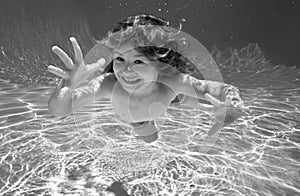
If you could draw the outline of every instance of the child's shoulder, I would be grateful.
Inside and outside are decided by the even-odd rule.
[[[193,78],[190,74],[184,73],[180,73],[173,76],[167,75],[161,75],[159,79],[161,80],[161,82],[173,83],[179,85],[177,84],[182,82],[182,80],[189,78]]]
[[[179,89],[182,83],[182,79],[181,78],[186,74],[181,73],[175,76],[173,76],[163,75],[159,77],[159,82],[167,86],[173,90],[173,91],[177,92]]]
[[[178,93],[182,93],[182,90],[188,88],[188,89],[194,84],[204,84],[206,80],[202,80],[191,75],[192,74],[184,73],[180,73],[175,76],[161,76],[159,81],[164,84],[168,86],[170,88],[175,92]]]

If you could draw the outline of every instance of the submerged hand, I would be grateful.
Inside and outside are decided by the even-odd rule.
[[[202,105],[198,106],[202,109],[203,109],[212,113],[212,117],[216,120],[216,123],[209,132],[209,135],[213,135],[218,129],[222,127],[222,123],[224,127],[225,126],[232,123],[233,122],[237,119],[244,114],[245,114],[243,110],[243,104],[242,102],[238,103],[236,103],[229,99],[227,99],[223,102],[217,99],[211,95],[207,93],[203,96],[213,105],[205,106]]]
[[[235,103],[231,100],[227,98],[224,102],[220,101],[211,95],[207,93],[204,96],[212,105],[211,109],[213,117],[214,117],[217,122],[222,123],[223,123],[225,127],[226,125],[230,124],[238,118],[243,115],[243,108],[242,110],[243,105],[241,101],[241,103]]]
[[[83,57],[81,49],[76,40],[74,37],[71,37],[70,40],[72,44],[74,51],[75,58],[74,61],[60,48],[56,46],[52,47],[53,52],[62,60],[65,65],[67,70],[63,70],[59,68],[52,65],[48,65],[48,71],[62,78],[66,81],[66,85],[70,87],[75,88],[80,84],[87,79],[90,74],[94,72],[106,63],[104,58],[99,59],[96,63],[86,65],[83,60]]]

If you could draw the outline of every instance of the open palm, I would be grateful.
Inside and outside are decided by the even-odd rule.
[[[84,62],[82,53],[81,49],[79,45],[74,37],[71,37],[70,40],[72,44],[75,58],[74,61],[60,48],[58,46],[54,46],[52,49],[55,54],[61,59],[64,64],[66,68],[66,70],[64,70],[55,66],[51,65],[48,66],[48,71],[62,78],[66,81],[65,85],[72,88],[75,88],[87,79],[91,73],[95,72],[98,69],[105,64],[105,60],[104,58],[100,58],[96,63],[86,65]]]

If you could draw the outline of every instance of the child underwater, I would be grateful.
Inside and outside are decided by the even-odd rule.
[[[220,82],[197,79],[187,72],[188,66],[183,60],[182,56],[176,52],[178,45],[176,41],[172,37],[172,32],[166,30],[169,25],[167,21],[148,14],[138,14],[140,15],[131,16],[117,24],[115,28],[108,32],[108,36],[99,42],[109,48],[111,52],[111,59],[107,58],[101,58],[95,63],[85,64],[81,50],[75,38],[70,38],[74,51],[75,58],[74,61],[61,49],[55,45],[52,50],[62,60],[66,67],[66,71],[51,65],[47,66],[49,71],[62,79],[48,101],[49,110],[53,116],[66,116],[95,100],[108,99],[112,100],[112,107],[116,112],[121,120],[131,125],[138,137],[146,142],[151,142],[157,140],[159,131],[155,121],[164,114],[171,103],[180,98],[181,103],[194,107],[194,100],[202,99],[207,101],[211,105],[200,106],[200,108],[211,111],[214,118],[221,126],[230,124],[236,119],[241,116],[240,112],[243,105],[238,89],[233,86]],[[89,76],[102,68],[101,75],[92,79],[86,83],[84,83]]]

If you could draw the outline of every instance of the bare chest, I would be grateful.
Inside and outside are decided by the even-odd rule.
[[[138,122],[154,120],[158,118],[163,115],[166,111],[169,105],[176,95],[168,87],[161,85],[153,92],[150,95],[141,97],[142,96],[137,96],[130,94],[122,88],[120,84],[116,84],[114,88],[114,92],[112,94],[112,106],[116,113],[117,117],[128,122]]]

